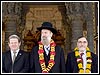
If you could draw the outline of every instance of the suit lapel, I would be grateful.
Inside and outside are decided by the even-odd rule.
[[[16,62],[22,55],[23,54],[21,50],[20,49],[15,60]]]
[[[7,56],[9,60],[9,62],[12,62],[11,53],[9,49],[9,53],[8,51]]]
[[[75,52],[73,52],[73,53],[72,57],[73,55],[71,62],[73,62],[73,68],[74,66],[73,71],[75,73],[79,72],[78,71],[78,67],[77,60],[75,56]]]

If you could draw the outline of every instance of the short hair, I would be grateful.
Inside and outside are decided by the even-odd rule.
[[[88,39],[84,36],[79,36],[77,39],[78,42],[78,39],[83,38],[83,37],[87,39],[86,40]]]
[[[9,38],[8,43],[10,39],[14,38],[18,39],[18,42],[21,42],[20,37],[18,35],[12,34],[14,35],[10,35]]]

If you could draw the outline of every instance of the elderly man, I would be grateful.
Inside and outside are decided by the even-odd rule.
[[[68,54],[66,62],[66,69],[67,73],[97,73],[98,71],[98,56],[92,52],[91,51],[88,46],[88,42],[86,38],[83,36],[82,36],[78,38],[77,42],[77,46],[74,50],[73,52],[72,50],[72,52]]]
[[[30,62],[31,69],[30,70],[31,72],[40,73],[64,73],[65,71],[65,61],[63,49],[55,43],[53,39],[51,39],[53,34],[55,34],[58,32],[51,26],[53,25],[49,22],[44,22],[41,27],[37,28],[40,32],[41,30],[41,41],[38,42],[38,46],[34,47],[31,53]]]

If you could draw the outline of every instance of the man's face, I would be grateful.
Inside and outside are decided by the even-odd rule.
[[[9,40],[9,43],[8,43],[11,50],[16,51],[18,48],[19,50],[20,44],[21,43],[19,43],[17,38],[13,38]]]
[[[81,37],[83,38],[78,39],[77,46],[78,47],[80,51],[82,51],[86,50],[86,48],[88,44],[88,43],[85,37]]]
[[[51,42],[50,41],[52,36],[52,32],[51,31],[46,29],[42,29],[41,32],[41,40],[43,44],[47,44]]]

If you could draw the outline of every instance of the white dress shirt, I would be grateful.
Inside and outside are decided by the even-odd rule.
[[[83,61],[83,65],[84,73],[85,73],[87,61],[86,58],[86,51],[85,49],[83,53],[85,54],[82,55]],[[81,52],[80,53],[81,55]]]
[[[13,54],[14,56],[13,50],[11,50],[11,55],[13,61]],[[19,51],[19,50],[20,49],[16,50],[16,57],[17,55]]]
[[[44,48],[47,55],[49,54],[50,48],[50,43],[48,46],[44,45]],[[47,48],[48,48],[48,49],[47,50]]]

